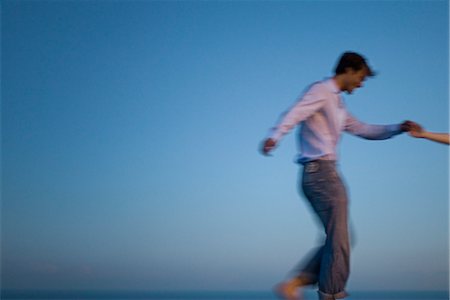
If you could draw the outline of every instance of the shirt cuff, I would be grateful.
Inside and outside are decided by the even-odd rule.
[[[392,132],[395,136],[396,135],[403,133],[403,129],[402,131],[401,126],[403,124],[395,124],[393,125],[388,125],[388,130]]]

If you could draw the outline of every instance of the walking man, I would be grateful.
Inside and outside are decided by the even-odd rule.
[[[335,75],[331,78],[315,83],[282,118],[262,145],[262,152],[266,155],[275,148],[283,136],[296,126],[300,124],[299,137],[300,152],[297,162],[303,166],[302,186],[303,192],[323,225],[326,236],[325,243],[315,254],[300,270],[296,276],[280,284],[277,289],[278,294],[282,297],[290,300],[299,299],[299,289],[304,286],[318,284],[320,300],[342,299],[347,296],[345,288],[349,275],[349,262],[350,252],[348,226],[348,201],[345,187],[336,169],[336,163],[338,159],[336,148],[342,132],[345,131],[366,139],[377,140],[388,139],[403,132],[408,131],[415,122],[407,121],[400,124],[388,125],[369,125],[358,120],[347,111],[341,96],[342,91],[350,94],[355,90],[363,86],[365,79],[375,75],[367,63],[364,57],[354,52],[345,52],[339,59],[335,69]]]

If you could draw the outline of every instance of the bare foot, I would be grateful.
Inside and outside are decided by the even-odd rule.
[[[300,287],[304,285],[304,284],[300,279],[294,278],[294,279],[278,284],[275,289],[276,293],[280,298],[288,300],[299,300],[303,299],[303,295],[299,289]]]

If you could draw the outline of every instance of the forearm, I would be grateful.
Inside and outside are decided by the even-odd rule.
[[[366,124],[358,122],[357,124],[354,124],[345,130],[352,134],[368,140],[381,140],[388,139],[403,132],[400,124],[388,125],[374,125]]]
[[[424,131],[422,132],[421,132],[419,137],[427,139],[433,141],[445,144],[450,144],[450,138],[448,133],[439,133]]]
[[[365,139],[374,140],[381,140],[388,139],[405,131],[404,124],[405,122],[400,124],[384,125],[380,125],[368,124],[360,121],[353,116],[347,112],[345,131]]]

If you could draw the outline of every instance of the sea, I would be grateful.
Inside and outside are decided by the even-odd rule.
[[[211,300],[274,300],[279,298],[270,291],[175,291],[115,291],[39,291],[1,290],[0,299],[43,300],[131,300]],[[444,300],[449,300],[449,291],[353,291],[349,291],[350,296],[345,300]],[[317,293],[313,290],[305,290],[304,300],[318,300]]]

